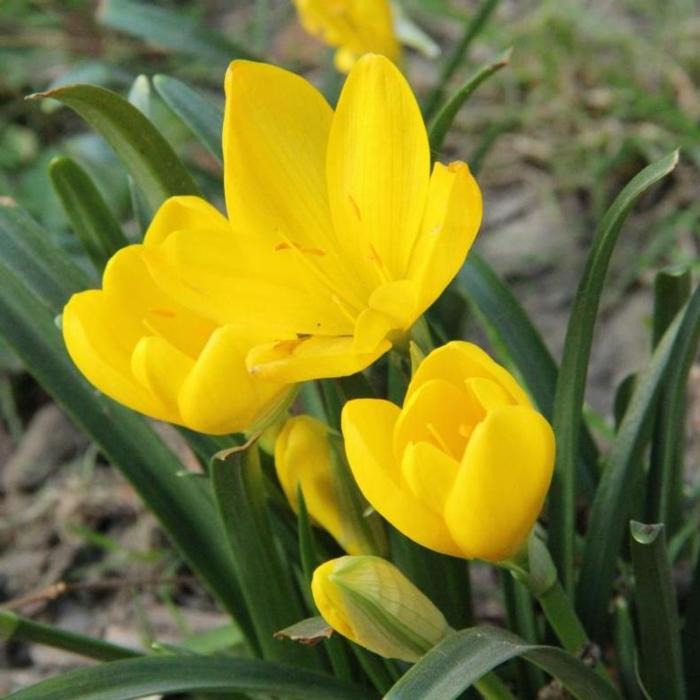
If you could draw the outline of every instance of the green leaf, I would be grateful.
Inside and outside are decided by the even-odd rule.
[[[0,206],[0,305],[0,335],[22,360],[27,368],[79,426],[98,444],[105,454],[123,473],[158,519],[184,558],[249,635],[250,622],[238,590],[233,562],[225,546],[223,529],[208,515],[213,503],[203,484],[179,478],[178,474],[182,466],[178,458],[140,417],[100,394],[82,377],[69,358],[53,318],[71,293],[88,285],[86,274],[58,249],[52,246],[36,223],[16,207]]]
[[[550,510],[550,547],[563,584],[568,593],[574,586],[574,556],[576,484],[576,465],[579,455],[585,386],[596,317],[611,256],[623,224],[634,203],[650,187],[671,172],[679,160],[676,151],[648,166],[628,183],[605,214],[595,235],[572,306],[559,372],[553,411],[553,425],[557,442],[557,453],[555,473],[549,500]]]
[[[258,645],[264,658],[312,668],[322,668],[321,657],[316,651],[273,638],[275,633],[303,619],[306,615],[288,565],[282,560],[274,539],[267,506],[262,473],[257,446],[244,445],[220,453],[214,457],[210,466],[210,473],[217,507],[233,557],[244,597],[254,625]]]
[[[697,661],[700,657],[700,556],[696,561],[692,584],[688,596],[682,636],[682,645],[685,664],[685,675],[688,694],[690,698],[700,697],[700,665]]]
[[[539,640],[533,606],[533,599],[530,593],[522,583],[514,578],[509,571],[502,570],[500,576],[502,585],[504,602],[507,615],[508,627],[530,644],[537,644]],[[520,660],[516,663],[516,670],[518,681],[518,687],[522,690],[526,697],[536,697],[538,691],[544,684],[544,678],[540,670]]]
[[[642,700],[642,692],[638,677],[638,663],[635,633],[627,601],[621,596],[614,601],[614,626],[613,637],[617,672],[626,697],[630,700]]]
[[[631,504],[629,495],[642,476],[643,465],[642,454],[648,433],[644,428],[653,408],[659,387],[666,379],[667,370],[680,364],[689,344],[700,331],[700,286],[695,291],[685,310],[669,327],[655,350],[647,367],[638,375],[634,390],[620,427],[611,446],[590,515],[578,587],[578,606],[585,625],[595,640],[604,630],[609,598],[614,578],[617,558],[624,541]]]
[[[66,157],[54,158],[49,167],[49,175],[53,185],[62,203],[74,231],[98,272],[102,271],[109,258],[122,247],[126,246],[128,242],[120,226],[90,177],[74,160]]]
[[[484,65],[465,82],[446,103],[432,121],[429,127],[429,136],[431,151],[435,154],[441,150],[444,140],[458,113],[462,107],[477,88],[492,75],[509,64],[512,52],[511,48],[504,52],[494,61]]]
[[[363,689],[344,684],[328,676],[289,666],[257,660],[223,657],[203,657],[187,655],[169,655],[156,657],[112,662],[63,674],[12,694],[5,700],[130,700],[154,695],[199,692],[205,693],[242,691],[303,700],[375,700],[377,696]]]
[[[29,286],[43,304],[56,311],[62,307],[70,294],[80,291],[90,284],[90,279],[85,272],[66,256],[62,254],[50,240],[48,232],[42,229],[25,211],[14,204],[5,202],[0,205],[0,259]]]
[[[222,147],[223,112],[220,107],[184,83],[174,78],[164,75],[154,75],[153,84],[157,92],[170,108],[192,132],[209,151],[219,163],[223,163]]]
[[[663,524],[649,525],[633,521],[630,525],[632,559],[635,581],[635,603],[640,635],[640,673],[645,687],[651,697],[667,700],[685,700],[685,693],[680,638],[680,624]]]
[[[484,260],[472,252],[454,282],[454,287],[467,299],[500,355],[519,375],[536,404],[545,417],[551,419],[557,376],[557,366],[539,333],[514,295]],[[591,494],[597,477],[598,450],[588,430],[584,427],[581,449],[580,475],[582,487]]]
[[[251,53],[238,44],[231,41],[223,34],[199,25],[184,14],[148,3],[131,0],[102,0],[98,8],[97,19],[103,25],[141,39],[152,45],[157,45],[175,52],[191,55],[210,63],[214,71],[223,71],[231,60],[238,58],[254,59]]]
[[[92,85],[72,85],[33,95],[29,99],[54,98],[72,109],[101,134],[114,150],[129,172],[151,207],[155,210],[166,198],[176,195],[199,194],[199,189],[170,145],[144,114],[122,97],[107,89]]]
[[[89,658],[104,661],[110,661],[141,656],[140,652],[95,638],[34,621],[20,616],[10,611],[0,609],[0,640],[7,642],[14,640],[40,644],[76,654]]]
[[[677,361],[670,366],[666,380],[660,392],[652,442],[652,448],[647,486],[648,502],[647,516],[651,522],[663,522],[672,534],[682,522],[684,449],[686,422],[686,388],[693,361],[697,351],[698,333],[683,335],[684,347],[678,350]],[[655,291],[656,301],[654,323],[654,337],[658,338],[690,296],[691,278],[690,271],[686,269],[659,272],[655,281]]]
[[[430,121],[438,109],[447,85],[454,74],[462,64],[473,41],[479,34],[498,5],[499,0],[482,0],[475,13],[466,20],[462,37],[443,65],[438,82],[428,97],[423,111],[426,121]]]
[[[385,696],[385,700],[453,700],[493,669],[509,660],[520,657],[538,666],[555,678],[573,695],[581,700],[622,700],[617,691],[581,661],[559,648],[529,644],[507,631],[488,627],[479,627],[459,631],[443,640],[422,658],[399,680]]]

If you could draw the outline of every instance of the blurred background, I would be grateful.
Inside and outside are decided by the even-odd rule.
[[[634,209],[616,252],[597,333],[588,391],[592,422],[599,438],[605,441],[613,387],[647,358],[653,275],[660,267],[682,265],[698,268],[700,230],[700,5],[694,0],[503,0],[470,50],[469,58],[454,78],[455,87],[478,66],[513,46],[512,63],[481,87],[460,114],[439,158],[468,160],[484,189],[486,220],[477,246],[524,304],[555,354],[560,351],[569,306],[588,246],[603,213],[623,184],[648,162],[680,146],[681,166]],[[220,166],[161,99],[148,78],[158,73],[178,77],[222,105],[222,76],[231,57],[257,56],[305,74],[333,98],[342,84],[332,68],[332,52],[302,32],[289,0],[103,0],[1,0],[0,5],[0,197],[12,198],[29,211],[62,245],[79,257],[79,248],[46,172],[56,155],[71,155],[91,173],[108,203],[135,241],[142,235],[148,216],[108,147],[71,112],[50,101],[25,101],[24,96],[66,83],[93,82],[125,94],[154,121],[186,161],[213,202],[222,203]],[[18,611],[127,644],[169,639],[206,630],[235,637],[204,593],[196,587],[128,485],[79,434],[6,349],[0,346],[0,605],[9,601]],[[444,53],[436,60],[408,51],[405,69],[418,95],[423,98],[438,79],[439,68],[478,5],[470,0],[400,0],[404,12]],[[0,645],[0,694],[73,666],[76,659],[47,648]],[[691,382],[690,438],[700,424],[699,372]],[[484,581],[483,619],[501,614]],[[466,313],[460,337],[480,338]],[[69,582],[69,592],[46,590],[61,579]],[[100,586],[100,581],[121,577],[121,586]],[[454,314],[449,296],[443,302],[445,312]],[[699,441],[691,439],[688,448],[696,455]]]

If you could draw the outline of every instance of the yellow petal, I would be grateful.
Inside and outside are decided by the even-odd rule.
[[[397,280],[383,285],[374,290],[369,300],[369,307],[394,320],[396,328],[404,329],[410,326],[417,317],[417,292],[415,283],[410,280]]]
[[[260,338],[247,328],[229,325],[219,328],[214,332],[182,386],[179,397],[179,407],[185,424],[198,431],[210,434],[223,434],[247,430],[274,414],[288,397],[290,387],[251,376],[246,368],[245,359],[247,352]]]
[[[551,479],[554,460],[554,437],[551,427],[538,412],[523,406],[507,406],[493,411],[474,431],[465,452],[460,470],[445,508],[445,520],[452,536],[463,551],[463,556],[497,562],[514,555],[525,542],[541,510]]]
[[[381,56],[369,55],[358,61],[345,83],[332,124],[327,159],[328,189],[333,220],[340,245],[360,276],[373,287],[387,281],[405,278],[410,254],[419,231],[428,192],[430,157],[427,135],[419,108],[408,83],[391,61]]]
[[[482,216],[482,199],[480,190],[467,165],[459,161],[446,166],[436,162],[432,176],[420,233],[410,257],[407,276],[416,281],[420,294],[420,312],[429,307],[439,296],[460,269],[480,227]]]
[[[63,338],[70,357],[82,373],[92,384],[109,397],[135,410],[163,420],[171,420],[177,418],[167,407],[136,381],[131,372],[130,361],[132,349],[138,338],[138,333],[134,331],[134,322],[124,310],[107,298],[102,291],[90,290],[73,296],[64,309],[62,321]]]
[[[328,427],[323,423],[309,416],[299,415],[287,420],[275,443],[275,464],[278,477],[287,498],[296,512],[297,508],[297,487],[301,487],[308,511],[314,521],[332,535],[345,550],[354,553],[358,551],[350,528],[345,527],[340,511],[339,500],[332,474],[330,446],[328,439]]]
[[[433,444],[426,442],[419,442],[409,444],[403,454],[402,465],[402,474],[413,495],[442,519],[446,501],[453,487],[460,465],[458,461],[441,450]]]
[[[312,337],[280,341],[256,346],[247,355],[247,366],[253,375],[279,382],[292,383],[321,378],[347,376],[363,370],[391,348],[390,342],[384,340],[370,353],[355,353],[354,348],[354,341],[352,337]]]
[[[271,251],[286,248],[292,254],[297,250],[315,251],[299,260],[318,275],[322,272],[326,282],[337,286],[341,295],[353,296],[358,288],[355,276],[338,255],[329,210],[325,172],[326,154],[332,115],[332,110],[320,92],[298,75],[271,65],[235,60],[229,67],[226,77],[226,105],[223,134],[225,192],[229,217],[243,236],[255,237]],[[350,301],[356,305],[361,299],[354,297]]]
[[[403,484],[400,467],[394,456],[391,437],[400,413],[398,407],[388,401],[369,399],[360,399],[347,402],[343,409],[341,422],[347,457],[357,484],[365,497],[376,511],[407,537],[430,549],[455,556],[460,556],[460,550],[452,539],[441,516],[435,514]]]
[[[290,334],[348,334],[352,332],[353,320],[342,313],[330,290],[319,282],[299,260],[299,256],[313,256],[313,253],[294,250],[288,245],[273,247],[255,238],[236,233],[224,235],[213,229],[191,229],[171,233],[160,246],[146,249],[145,258],[151,273],[165,292],[218,324],[238,323],[271,329],[271,337],[284,337]]]
[[[409,385],[405,401],[424,383],[434,379],[443,379],[461,388],[465,386],[465,380],[475,376],[493,381],[505,390],[513,403],[527,406],[531,405],[527,396],[518,383],[508,371],[496,362],[484,351],[474,344],[462,341],[452,341],[430,353],[420,365]]]
[[[471,398],[467,392],[442,379],[434,379],[421,384],[405,403],[393,435],[393,448],[396,459],[400,459],[408,444],[414,442],[426,442],[431,443],[457,461],[461,460],[467,438],[473,424],[482,419],[484,414],[483,409]]]
[[[386,315],[372,309],[365,309],[358,317],[355,326],[353,344],[353,352],[358,353],[365,353],[370,352],[379,346],[395,326],[395,322]]]
[[[230,232],[231,228],[226,218],[215,208],[203,199],[193,196],[178,196],[167,199],[157,211],[144,237],[144,245],[149,246],[156,246],[162,243],[173,231],[192,229],[207,229],[220,231],[225,234]]]
[[[194,363],[193,360],[160,337],[152,336],[142,338],[137,344],[132,355],[131,364],[132,372],[136,379],[167,406],[171,407],[170,411],[174,416],[179,414],[177,406],[179,391]],[[183,422],[178,419],[178,423]]]

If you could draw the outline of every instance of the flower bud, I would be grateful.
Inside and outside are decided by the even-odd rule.
[[[385,400],[364,399],[349,401],[343,409],[342,426],[348,460],[360,490],[375,509],[406,536],[428,548],[453,556],[499,562],[512,557],[524,546],[541,509],[551,480],[554,462],[554,434],[549,424],[532,406],[526,394],[513,377],[477,346],[464,342],[452,342],[431,352],[417,369],[411,380],[402,409]]]
[[[292,508],[298,510],[298,489],[302,492],[305,504],[313,522],[329,532],[343,549],[351,554],[382,553],[386,546],[384,530],[379,516],[370,509],[354,483],[342,453],[334,446],[330,429],[322,422],[310,416],[300,415],[287,419],[275,442],[275,463],[279,481]]]
[[[345,556],[324,563],[315,570],[311,585],[314,601],[321,615],[332,628],[352,641],[384,657],[414,662],[444,638],[451,630],[443,615],[428,598],[407,579],[395,565],[376,556]]]

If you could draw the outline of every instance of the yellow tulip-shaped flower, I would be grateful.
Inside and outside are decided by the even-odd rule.
[[[361,399],[347,402],[342,413],[342,427],[349,463],[359,487],[372,506],[406,536],[431,549],[454,556],[499,562],[515,555],[525,543],[541,509],[551,479],[554,460],[554,435],[548,423],[533,407],[516,380],[477,346],[464,342],[452,342],[432,352],[419,366],[408,388],[402,409],[385,400]]]
[[[349,72],[359,57],[370,52],[384,55],[396,62],[400,56],[400,47],[395,32],[391,6],[389,0],[294,0],[302,24],[306,31],[322,40],[326,44],[338,48],[335,57],[336,66],[340,72]]]
[[[248,429],[274,412],[288,396],[289,386],[250,376],[245,365],[245,357],[252,346],[267,338],[254,326],[220,323],[187,307],[160,287],[149,272],[146,259],[177,231],[214,236],[230,237],[229,224],[213,207],[194,197],[171,198],[161,207],[148,230],[143,245],[130,245],[113,256],[105,269],[102,289],[83,292],[73,296],[63,311],[63,334],[69,354],[86,377],[104,393],[127,406],[153,417],[212,434],[222,434]]]
[[[381,520],[374,514],[366,515],[367,504],[357,491],[345,463],[340,464],[331,444],[329,428],[322,422],[310,416],[298,415],[287,420],[277,438],[275,445],[275,462],[278,478],[286,496],[293,509],[297,510],[297,489],[301,488],[307,509],[312,519],[333,536],[340,546],[350,554],[372,553],[381,551],[385,544]],[[343,479],[342,469],[347,470],[347,478]]]
[[[415,662],[450,632],[450,627],[442,614],[430,600],[406,578],[398,568],[386,560],[373,556],[346,556],[323,563],[314,571],[311,588],[314,601],[322,617],[336,631],[356,643],[382,656]]]

